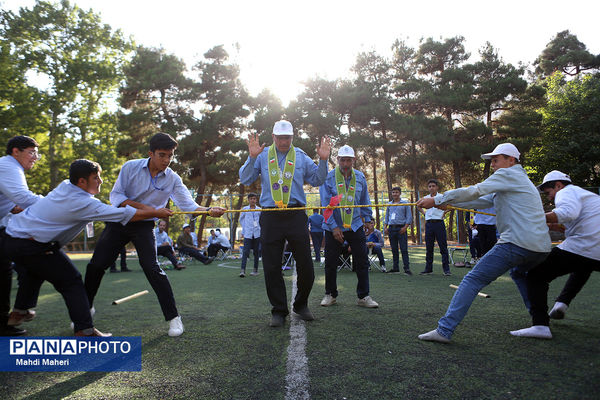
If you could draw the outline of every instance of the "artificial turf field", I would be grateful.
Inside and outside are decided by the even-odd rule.
[[[566,319],[550,322],[554,338],[548,341],[512,337],[508,331],[529,326],[531,322],[513,282],[506,274],[483,290],[491,299],[477,298],[449,345],[418,341],[416,335],[433,329],[445,311],[454,292],[448,285],[458,284],[468,269],[452,267],[453,277],[443,277],[437,252],[432,276],[418,276],[424,265],[424,249],[410,248],[411,266],[415,276],[370,272],[371,295],[380,305],[379,310],[356,307],[356,276],[346,269],[338,273],[339,303],[328,308],[318,306],[324,292],[324,273],[321,267],[315,266],[316,278],[309,304],[317,320],[306,323],[306,357],[308,369],[307,394],[313,399],[598,399],[600,386],[600,305],[597,300],[600,289],[600,274],[594,274],[568,310]],[[141,372],[0,373],[0,399],[282,399],[286,398],[287,353],[290,342],[290,322],[283,328],[269,328],[270,306],[266,296],[263,276],[238,278],[240,260],[227,260],[206,266],[191,262],[184,271],[167,270],[186,330],[180,338],[167,337],[168,324],[164,321],[157,301],[136,260],[128,259],[132,273],[106,274],[96,299],[95,326],[118,336],[141,336],[143,345]],[[66,336],[71,334],[67,312],[61,297],[49,284],[44,283],[39,300],[36,319],[24,325],[31,336]],[[151,293],[118,306],[111,305],[111,301],[148,288]],[[550,285],[550,305],[566,279],[562,278]],[[290,295],[293,275],[287,270],[286,279]],[[87,259],[74,261],[83,273]]]

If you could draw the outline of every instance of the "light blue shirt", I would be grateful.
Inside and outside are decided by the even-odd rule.
[[[216,236],[213,241],[214,244],[218,244],[222,246],[227,248],[231,247],[231,245],[228,239],[221,233]]]
[[[36,202],[44,196],[33,194],[29,189],[26,180],[24,168],[11,154],[0,158],[0,226],[5,226],[9,219],[3,219],[3,217],[12,215],[9,212],[17,205],[25,209]]]
[[[129,206],[117,208],[103,203],[79,187],[65,180],[45,197],[22,212],[13,216],[6,229],[6,233],[15,238],[32,239],[44,243],[56,241],[62,246],[74,239],[89,221],[119,222],[124,225],[135,215],[136,209]]]
[[[171,169],[167,167],[166,170],[159,172],[155,178],[151,178],[148,166],[149,159],[138,159],[129,161],[123,165],[116,181],[110,194],[110,200],[113,205],[117,207],[127,200],[131,200],[137,202],[156,208],[160,208],[165,207],[170,197],[174,202],[182,211],[193,211],[200,207],[193,199],[188,189],[182,182],[181,178]]]
[[[324,221],[324,219],[323,215],[319,214],[315,214],[313,213],[312,215],[308,217],[308,221],[310,232],[314,232],[317,233],[322,232],[324,231],[322,225]]]
[[[318,167],[315,163],[304,151],[297,147],[294,147],[296,154],[296,162],[289,203],[304,206],[306,202],[303,185],[307,183],[315,187],[321,186],[324,182],[327,175],[327,160],[319,160]],[[249,185],[256,181],[260,175],[261,183],[261,190],[260,203],[263,208],[268,207],[275,207],[275,203],[272,197],[271,192],[268,165],[268,146],[255,158],[249,157],[239,171],[240,182],[245,185]],[[279,167],[283,172],[287,154],[277,152]]]
[[[389,202],[390,206],[387,208],[386,215],[384,221],[384,225],[406,225],[412,223],[412,214],[410,206],[397,206],[392,205],[398,203]],[[400,199],[400,204],[409,202]]]
[[[239,222],[242,228],[242,235],[247,239],[260,238],[260,231],[259,218],[261,213],[258,211],[254,211],[252,212],[244,212],[240,214]],[[242,208],[243,209],[250,209],[249,205]],[[255,207],[256,209],[260,209],[259,207]]]
[[[215,236],[211,235],[209,235],[207,241],[207,245],[209,245],[209,246],[214,243],[217,243],[216,238]]]
[[[435,199],[436,205],[451,204],[459,207],[481,209],[488,208],[494,206],[496,210],[496,225],[500,236],[497,243],[512,243],[518,246],[534,252],[549,252],[551,248],[551,243],[541,198],[537,189],[529,179],[526,172],[521,165],[518,164],[508,168],[500,168],[484,181],[472,186],[447,191],[443,196]]]
[[[157,228],[155,228],[155,234],[157,247],[161,245],[166,242],[170,244],[171,246],[173,245],[173,241],[172,240],[169,236],[166,231],[160,232],[160,231],[157,226]]]
[[[350,204],[359,205],[371,205],[366,178],[362,172],[354,170],[356,177],[355,200]],[[335,169],[328,173],[324,184],[320,189],[321,206],[326,206],[330,204],[330,199],[338,194],[336,187]],[[372,217],[372,211],[371,207],[361,207],[359,208],[350,208],[352,211],[352,220],[350,229],[355,232],[363,226],[363,217],[365,222],[371,221]],[[337,227],[344,231],[350,230],[343,227],[341,212],[346,212],[342,209],[334,209],[332,215],[327,221],[323,223],[323,228],[328,231],[332,231]],[[351,177],[345,178],[346,187],[348,187]]]
[[[496,217],[482,214],[475,213],[473,220],[474,224],[477,225],[481,224],[484,225],[496,225]],[[494,207],[490,207],[490,208],[481,209],[477,210],[479,211],[491,214],[495,214],[496,212]]]

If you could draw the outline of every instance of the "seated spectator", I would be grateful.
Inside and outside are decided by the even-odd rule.
[[[169,259],[173,266],[176,270],[180,270],[186,268],[176,259],[173,247],[173,242],[166,231],[167,222],[163,220],[160,220],[156,229],[155,227],[155,232],[157,247],[157,255],[167,257],[165,258]]]
[[[177,242],[178,249],[180,253],[186,254],[200,261],[206,265],[211,263],[215,257],[207,257],[201,253],[200,249],[193,245],[193,241],[190,234],[191,230],[189,224],[184,224],[182,234],[178,237]]]
[[[382,272],[386,272],[385,261],[382,250],[384,245],[384,241],[383,236],[380,231],[374,229],[374,223],[372,220],[364,223],[365,228],[366,244],[371,254],[375,254],[378,257]]]
[[[230,244],[228,239],[223,235],[221,233],[219,228],[217,228],[214,236],[215,237],[209,238],[209,243],[207,252],[209,257],[215,257],[219,250],[226,251],[231,248],[231,244]],[[212,237],[212,230],[211,235]]]

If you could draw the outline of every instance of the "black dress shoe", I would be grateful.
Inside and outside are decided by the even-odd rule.
[[[387,273],[400,273],[400,270],[398,269],[390,269],[392,270],[387,270],[386,274]]]
[[[132,270],[126,267],[122,267],[121,270],[121,272],[131,272]]]
[[[280,314],[272,314],[271,320],[270,321],[269,326],[274,327],[280,327],[284,326],[285,322],[285,316],[284,316]]]
[[[0,336],[20,336],[26,334],[27,330],[19,328],[15,326],[10,326],[6,325],[1,327],[0,328]]]
[[[110,270],[110,273],[119,273],[120,271],[115,268],[113,269],[112,267]]]
[[[294,313],[296,313],[301,319],[306,321],[310,321],[314,320],[314,316],[307,306],[306,306],[299,309],[293,309]]]

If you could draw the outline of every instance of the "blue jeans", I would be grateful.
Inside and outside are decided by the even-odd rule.
[[[480,290],[511,269],[516,268],[521,272],[525,273],[540,263],[547,257],[548,253],[534,252],[520,247],[511,243],[504,243],[500,244],[496,244],[476,265],[463,279],[452,299],[447,311],[445,315],[438,322],[438,326],[437,330],[440,335],[450,339],[456,328],[466,315],[470,306]]]
[[[244,238],[243,247],[243,251],[241,265],[241,271],[245,271],[247,263],[248,258],[251,250],[253,251],[254,259],[254,266],[253,270],[256,271],[258,270],[259,260],[259,244],[260,238]]]
[[[399,253],[398,248],[400,248],[402,255],[404,270],[407,271],[410,269],[409,264],[409,260],[407,240],[407,232],[400,234],[400,228],[389,228],[389,238],[391,249],[393,256],[393,265],[392,269],[398,272],[399,268]]]

